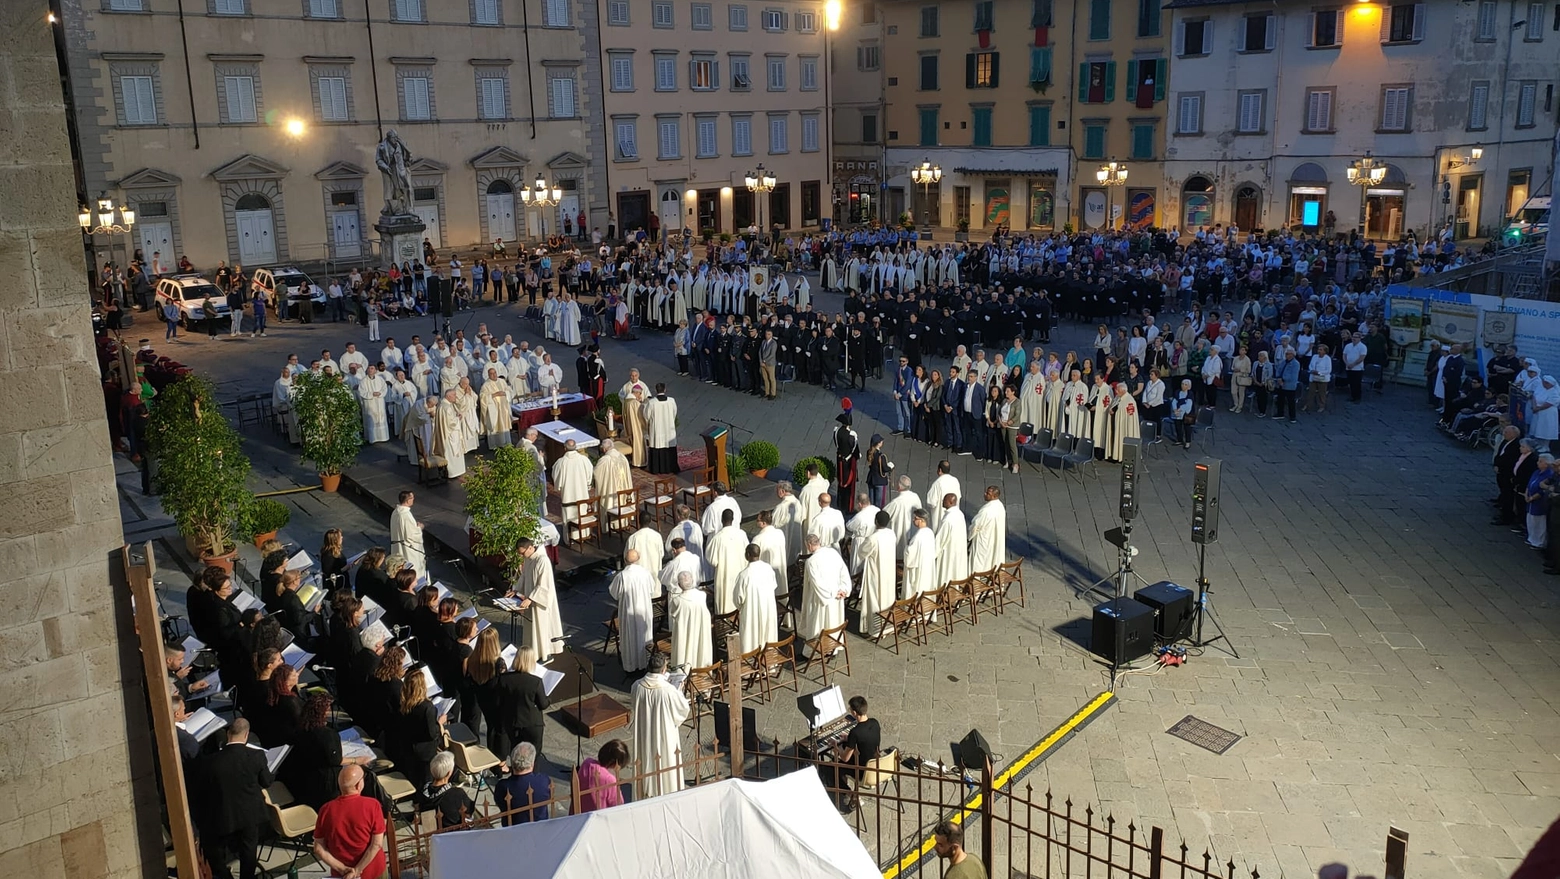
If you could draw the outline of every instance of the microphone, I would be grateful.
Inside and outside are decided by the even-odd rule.
[[[567,636],[559,636],[551,639],[551,643],[562,643],[568,640]]]
[[[311,670],[318,671],[325,670],[332,671],[337,670],[332,666],[319,664],[311,666]]]

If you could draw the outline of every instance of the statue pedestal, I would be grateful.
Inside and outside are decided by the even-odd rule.
[[[382,257],[398,264],[405,262],[416,262],[422,259],[422,242],[426,228],[425,222],[417,215],[381,215],[373,227],[380,235]]]

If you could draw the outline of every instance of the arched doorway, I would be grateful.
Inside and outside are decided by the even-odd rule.
[[[1210,226],[1213,221],[1214,184],[1206,176],[1194,175],[1186,180],[1182,188],[1182,228],[1184,232],[1195,232],[1199,227]]]
[[[1396,240],[1403,234],[1406,210],[1406,178],[1402,170],[1396,165],[1388,164],[1386,174],[1381,183],[1366,190],[1365,199],[1365,229],[1367,238],[1382,240]]]
[[[1331,225],[1327,219],[1330,212],[1328,207],[1329,179],[1325,170],[1319,164],[1307,162],[1298,165],[1290,175],[1289,184],[1289,201],[1287,225],[1291,227],[1298,226],[1308,233],[1314,233],[1320,229],[1326,233]]]
[[[659,202],[657,211],[660,227],[663,234],[669,235],[682,229],[684,225],[683,218],[684,213],[682,207],[683,193],[680,186],[672,185],[663,187],[659,196]]]
[[[261,194],[251,192],[240,197],[235,204],[234,215],[239,247],[239,261],[246,266],[252,266],[273,263],[277,260],[272,206],[269,200]]]
[[[492,181],[488,184],[485,195],[485,206],[487,213],[489,237],[500,238],[510,241],[517,239],[514,212],[514,194],[513,187],[507,179],[500,178]]]
[[[1237,228],[1243,232],[1250,233],[1261,225],[1262,194],[1259,188],[1251,184],[1242,184],[1237,187],[1234,199],[1232,221]]]

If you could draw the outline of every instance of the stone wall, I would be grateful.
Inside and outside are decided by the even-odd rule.
[[[105,412],[83,280],[85,264],[60,80],[45,4],[0,3],[0,504],[0,876],[88,879],[155,875],[162,868],[159,848],[139,841],[156,828],[159,805],[149,760],[151,742],[126,600],[110,586],[108,557],[122,539]]]

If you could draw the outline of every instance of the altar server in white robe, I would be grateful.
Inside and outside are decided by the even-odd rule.
[[[880,508],[870,502],[870,495],[865,492],[857,493],[856,512],[846,524],[846,531],[851,540],[850,567],[853,575],[859,575],[861,571],[861,555],[866,545],[867,540],[876,528],[876,518]]]
[[[897,492],[883,509],[890,517],[897,542],[897,557],[902,558],[913,523],[913,512],[922,507],[921,499],[911,488],[911,478],[905,474],[896,478]]]
[[[644,404],[643,411],[646,421],[649,471],[656,474],[675,474],[679,472],[676,437],[678,408],[675,400],[666,394],[664,383],[657,383],[655,396]]]
[[[701,553],[696,553],[683,537],[674,537],[669,541],[670,557],[660,570],[658,580],[669,594],[675,594],[679,577],[686,572],[692,578],[695,584],[705,581],[708,568]]]
[[[818,497],[829,490],[829,481],[813,469],[813,465],[809,465],[808,472],[808,480],[802,487],[799,498],[802,510],[802,521],[804,525],[810,524],[811,520],[816,514],[819,508]]]
[[[425,551],[423,541],[423,524],[416,520],[412,510],[415,499],[414,491],[400,491],[397,505],[392,512],[390,523],[390,554],[400,556],[404,561],[406,566],[412,568],[420,577],[427,572]]]
[[[845,522],[842,512],[832,507],[832,495],[826,492],[819,495],[819,509],[808,524],[807,535],[819,537],[821,545],[838,550],[840,541],[845,537]]]
[[[709,666],[713,661],[713,641],[712,622],[706,594],[698,585],[689,571],[679,573],[670,591],[668,613],[671,639],[671,664],[673,668]]]
[[[1001,500],[1001,489],[996,486],[989,486],[985,492],[985,502],[970,525],[970,571],[977,574],[990,572],[1006,561],[1006,520],[1005,507]]]
[[[654,575],[640,565],[638,552],[630,547],[625,554],[626,564],[609,585],[609,593],[616,601],[621,664],[625,672],[634,672],[645,668],[648,663],[648,649],[653,643],[653,598],[661,591]]]
[[[511,445],[513,419],[507,383],[499,374],[502,366],[496,364],[488,366],[488,378],[480,393],[480,407],[482,427],[490,450]]]
[[[725,614],[735,610],[734,591],[737,577],[745,566],[745,549],[749,542],[747,535],[735,522],[735,514],[729,509],[723,512],[721,528],[707,540],[705,558],[714,570],[716,614]]]
[[[659,653],[649,659],[649,673],[633,684],[630,711],[632,735],[632,753],[644,775],[637,783],[634,797],[636,801],[681,790],[685,787],[681,740],[682,725],[690,715],[689,701],[680,689],[669,681],[667,674],[668,658]]]
[[[816,536],[808,536],[803,547],[809,556],[805,564],[802,613],[798,625],[798,632],[807,642],[816,639],[822,631],[838,627],[845,622],[844,603],[852,588],[848,567],[837,551],[821,545]]]
[[[942,584],[937,581],[938,553],[935,534],[927,523],[927,510],[916,510],[914,517],[914,527],[906,548],[902,581],[900,588],[900,599],[907,599],[935,592]]]
[[[879,510],[874,519],[875,530],[866,539],[866,544],[861,554],[861,569],[860,580],[861,598],[859,630],[863,635],[876,639],[881,636],[885,624],[879,614],[890,607],[896,599],[896,541],[888,513]]]
[[[951,493],[944,496],[942,503],[944,510],[936,535],[937,568],[934,579],[939,588],[953,582],[962,580],[970,576],[967,527],[965,517],[956,497],[949,501]]]
[[[284,425],[290,442],[296,444],[301,441],[296,413],[293,407],[294,393],[293,372],[290,366],[283,365],[280,376],[273,385],[273,410]]]
[[[740,522],[741,513],[737,501],[730,495],[728,486],[722,481],[715,481],[711,487],[715,497],[706,507],[700,518],[700,524],[705,534],[710,535],[723,527],[724,512],[732,511]]]
[[[646,525],[633,533],[626,542],[625,557],[625,564],[636,564],[650,574],[654,583],[651,593],[651,598],[658,599],[663,595],[663,588],[659,578],[665,551],[662,534],[654,527]],[[626,561],[629,550],[636,554],[636,561],[630,562]]]
[[[547,296],[543,304],[544,337],[549,340],[558,340],[558,317],[560,301],[556,294]]]
[[[580,518],[580,508],[574,505],[590,497],[594,476],[594,470],[587,456],[578,449],[574,440],[568,440],[565,445],[565,452],[554,464],[551,472],[553,484],[559,492],[564,522],[567,526]]]
[[[939,529],[943,512],[942,501],[945,495],[950,493],[956,496],[956,502],[962,498],[962,489],[959,479],[950,473],[951,466],[948,460],[941,460],[937,465],[937,475],[928,488],[925,499],[928,510],[928,524],[934,533]]]
[[[367,442],[376,443],[388,441],[389,437],[387,412],[386,407],[388,388],[384,379],[373,366],[368,366],[366,377],[358,384],[357,394],[362,407],[364,437]]]
[[[614,508],[618,505],[620,492],[633,491],[633,481],[629,462],[611,439],[604,439],[601,443],[601,454],[594,468],[594,483],[596,493],[605,507]]]
[[[784,534],[787,559],[795,558],[802,550],[805,531],[805,518],[800,501],[795,494],[792,484],[787,481],[779,481],[776,487],[778,502],[771,512],[773,525]]]
[[[734,601],[739,611],[738,621],[739,649],[743,654],[778,641],[778,612],[776,599],[779,589],[773,568],[761,558],[761,550],[757,544],[750,544],[743,550],[747,563],[737,578],[734,588]]]
[[[759,529],[752,539],[752,543],[759,548],[761,560],[772,567],[780,590],[789,592],[789,568],[788,547],[785,533],[773,524],[773,513],[767,509],[759,512],[757,519]]]
[[[524,629],[523,645],[536,651],[538,662],[544,663],[561,650],[554,639],[562,638],[563,633],[552,564],[545,550],[529,539],[522,539],[518,549],[524,561],[518,580],[509,596],[521,598]]]

